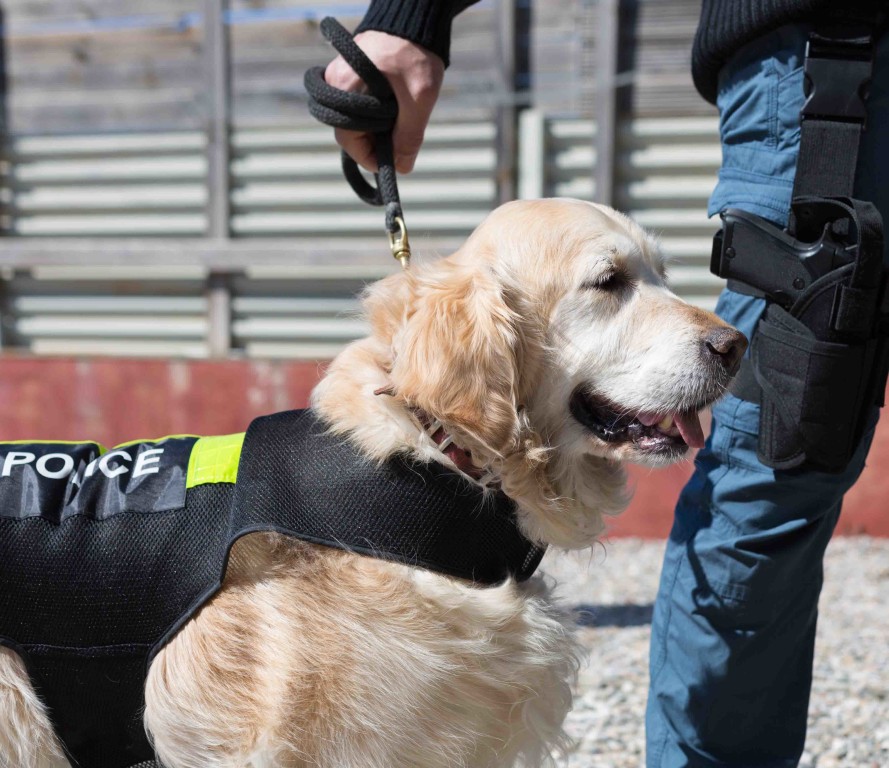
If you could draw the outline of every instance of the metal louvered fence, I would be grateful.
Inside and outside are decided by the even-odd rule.
[[[355,297],[364,283],[396,270],[382,233],[380,213],[359,203],[343,181],[330,131],[307,121],[300,77],[305,67],[331,57],[313,28],[328,6],[276,0],[232,1],[226,11],[222,0],[147,0],[129,17],[112,0],[82,0],[89,19],[60,0],[15,0],[4,7],[7,79],[0,258],[0,346],[40,354],[184,355],[327,358],[364,332]],[[504,194],[526,197],[558,195],[600,200],[605,184],[612,203],[660,235],[678,292],[699,304],[712,305],[716,285],[705,270],[713,227],[704,211],[719,159],[715,117],[691,89],[686,63],[697,4],[684,0],[632,2],[565,0],[521,6],[484,1],[456,19],[451,70],[416,170],[401,185],[415,251],[424,258],[453,250]],[[595,22],[612,13],[610,34],[620,42],[609,81],[591,71],[603,52],[603,32]],[[364,12],[362,6],[329,8],[345,20]],[[594,129],[603,114],[615,115],[602,132]],[[522,107],[512,139],[504,129]],[[504,48],[512,46],[512,65],[503,66]],[[603,94],[614,98],[613,112],[604,109]]]

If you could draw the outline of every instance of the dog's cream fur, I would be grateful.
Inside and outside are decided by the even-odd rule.
[[[337,433],[352,441],[374,462],[405,450],[424,460],[450,463],[417,425],[410,406],[439,418],[477,463],[498,472],[504,491],[515,500],[527,536],[570,549],[590,546],[603,529],[603,517],[620,512],[627,503],[622,460],[664,463],[625,444],[605,444],[578,423],[567,409],[572,391],[585,384],[632,412],[669,412],[700,407],[718,397],[732,375],[705,360],[702,338],[723,322],[678,300],[664,285],[664,265],[656,244],[629,219],[609,209],[578,201],[552,200],[508,204],[494,212],[455,255],[383,279],[368,289],[365,304],[372,334],[341,352],[313,394],[313,405]],[[452,768],[547,764],[551,752],[564,744],[561,724],[571,705],[570,687],[579,657],[565,617],[550,602],[542,578],[484,589],[430,572],[258,533],[236,544],[222,589],[155,658],[147,679],[145,723],[166,768],[321,766],[328,768]],[[43,768],[67,765],[19,657],[0,647],[0,767]],[[604,288],[612,272],[621,280]]]

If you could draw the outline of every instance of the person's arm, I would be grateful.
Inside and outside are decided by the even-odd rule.
[[[413,168],[424,137],[426,127],[439,94],[446,66],[449,62],[451,25],[454,16],[477,0],[373,0],[364,19],[356,30],[355,41],[389,80],[398,102],[399,112],[393,135],[393,144],[396,168],[401,173],[409,173]],[[336,129],[336,140],[347,153],[367,170],[376,171],[376,162],[372,134]],[[326,68],[325,79],[328,84],[341,90],[357,92],[366,90],[365,84],[341,57],[337,57]]]

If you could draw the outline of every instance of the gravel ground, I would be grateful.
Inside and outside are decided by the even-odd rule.
[[[574,710],[569,716],[566,729],[577,742],[576,751],[558,763],[561,768],[638,768],[644,765],[644,711],[647,692],[648,650],[652,604],[656,593],[664,542],[626,539],[610,542],[590,555],[549,554],[542,567],[559,581],[559,592],[566,603],[579,609],[580,636],[591,655],[581,671]],[[889,544],[889,540],[858,537],[834,539],[827,552],[825,585],[821,597],[814,678],[807,742],[800,768],[889,768]]]

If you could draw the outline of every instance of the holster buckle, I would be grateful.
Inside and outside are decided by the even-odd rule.
[[[801,111],[801,119],[817,118],[864,124],[866,117],[866,91],[872,76],[873,61],[872,42],[869,36],[849,37],[845,39],[831,39],[813,34],[807,43],[804,71],[806,100]]]

